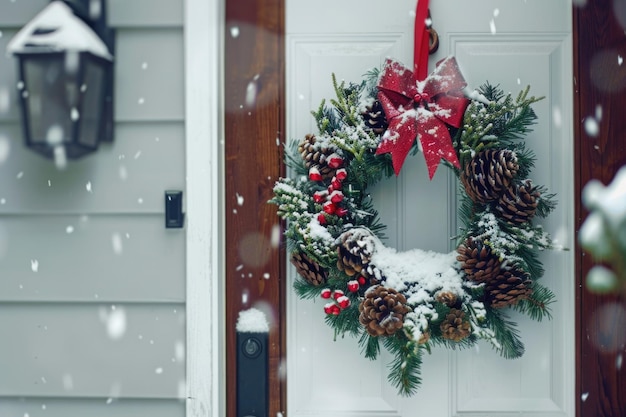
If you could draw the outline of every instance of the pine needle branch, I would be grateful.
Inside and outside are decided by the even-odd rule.
[[[380,352],[380,347],[379,338],[371,336],[367,331],[363,331],[360,338],[358,343],[361,348],[361,353],[368,359],[373,360],[377,359]]]
[[[514,309],[520,312],[520,313],[528,315],[532,320],[541,321],[544,317],[549,320],[552,318],[549,306],[556,301],[556,295],[549,289],[536,282],[531,285],[532,293],[528,299],[524,299],[514,306]]]
[[[339,315],[330,314],[326,316],[325,320],[328,325],[336,331],[336,334],[342,335],[348,334],[354,336],[359,335],[362,330],[362,326],[358,319],[360,314],[356,303],[354,303],[347,308],[342,310]]]
[[[486,312],[487,318],[487,322],[491,331],[493,331],[494,337],[497,342],[497,345],[492,342],[496,351],[502,356],[507,359],[511,359],[520,357],[523,355],[525,348],[519,336],[519,332],[516,328],[516,323],[509,320],[505,313],[503,311],[494,309],[487,309]]]
[[[388,380],[398,391],[402,396],[411,396],[416,392],[421,383],[421,362],[422,364],[421,347],[414,341],[409,339],[402,332],[398,332],[393,336],[383,338],[383,342],[385,346],[395,357],[389,365]]]

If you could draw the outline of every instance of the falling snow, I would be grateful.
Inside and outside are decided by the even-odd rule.
[[[112,246],[114,253],[118,255],[122,254],[123,250],[123,244],[121,236],[119,233],[114,233],[112,236],[111,240],[112,242]]]
[[[584,128],[586,133],[591,137],[597,137],[599,133],[600,128],[598,123],[595,118],[591,117],[589,117],[585,119],[584,124]]]
[[[105,327],[108,337],[114,340],[122,338],[126,332],[127,324],[127,319],[125,311],[123,308],[117,308],[113,304],[109,312],[104,307],[100,309],[100,318]]]
[[[255,105],[258,89],[258,81],[261,74],[256,74],[253,78],[248,84],[246,90],[246,94],[245,98],[246,106],[251,107]]]

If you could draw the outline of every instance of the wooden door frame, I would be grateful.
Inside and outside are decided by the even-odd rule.
[[[241,302],[240,292],[251,288],[241,278],[240,261],[236,248],[250,230],[259,230],[265,236],[271,236],[272,225],[279,224],[275,211],[267,205],[273,182],[284,173],[283,148],[275,142],[285,142],[284,49],[284,0],[226,0],[224,37],[225,57],[224,61],[225,117],[225,182],[226,196],[223,200],[225,227],[225,267],[226,305],[225,314],[227,363],[226,375],[235,376],[233,351],[235,334],[234,327],[238,312],[249,305]],[[576,229],[577,234],[585,213],[580,202],[581,188],[591,178],[601,178],[607,183],[619,166],[616,161],[610,170],[592,159],[593,148],[580,144],[585,135],[582,122],[586,109],[585,102],[593,97],[601,101],[607,99],[590,92],[588,72],[589,53],[581,50],[586,41],[596,46],[603,41],[602,35],[607,19],[605,8],[610,8],[610,0],[599,0],[588,4],[586,8],[573,8],[574,125],[575,157],[574,165]],[[583,278],[590,265],[576,245],[576,270],[574,280],[576,287],[576,417],[610,416],[609,407],[623,407],[624,399],[619,399],[619,388],[626,386],[625,372],[606,379],[607,361],[590,350],[585,338],[585,320],[602,300],[586,291]],[[262,249],[270,253],[270,262],[264,270],[271,275],[261,290],[256,289],[248,303],[264,299],[274,306],[276,318],[271,335],[271,387],[270,416],[285,410],[286,381],[280,376],[279,363],[286,356],[285,335],[285,252],[281,246]],[[256,103],[247,111],[238,111],[236,105],[245,103],[245,88],[256,74],[261,74],[266,96],[262,104]],[[235,416],[235,377],[226,377],[227,416]],[[599,382],[582,402],[583,374]],[[606,136],[607,151],[620,155],[617,140]],[[586,31],[596,38],[588,41]],[[240,204],[239,195],[245,199],[245,204]],[[237,36],[232,32],[237,27]]]
[[[624,30],[613,16],[612,0],[589,0],[585,7],[574,7],[573,16],[574,64],[574,132],[575,154],[575,217],[576,237],[587,213],[582,205],[580,196],[584,186],[590,179],[599,179],[605,184],[609,183],[619,168],[626,164],[626,122],[623,116],[623,109],[626,105],[626,88],[618,92],[604,92],[594,86],[591,76],[591,66],[598,53],[610,47],[615,53],[611,55],[615,66],[619,55],[626,57],[626,42]],[[626,365],[620,370],[616,363],[617,353],[602,352],[590,342],[590,334],[595,331],[600,332],[601,324],[594,312],[607,303],[617,301],[615,297],[592,294],[586,289],[585,276],[594,263],[590,255],[585,256],[577,244],[575,255],[576,271],[576,381],[577,417],[605,417],[626,415]],[[603,116],[598,120],[600,127],[597,137],[592,137],[585,131],[584,120],[588,117],[596,117],[598,104],[602,109]],[[626,65],[619,70],[619,66],[604,76],[624,79],[626,75]],[[609,327],[626,332],[626,321],[621,321]],[[611,339],[610,330],[606,329],[605,337]],[[626,349],[622,348],[621,355],[626,355]]]
[[[285,122],[284,71],[284,0],[225,0],[224,63],[225,199],[225,285],[226,307],[225,312],[226,376],[226,416],[236,416],[236,322],[240,311],[254,307],[263,309],[270,323],[269,344],[269,417],[285,411],[285,380],[282,369],[285,352],[285,253],[281,237],[280,220],[277,215],[275,206],[268,204],[274,184],[285,172],[283,160]]]

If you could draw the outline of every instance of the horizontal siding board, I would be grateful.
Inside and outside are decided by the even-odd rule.
[[[185,302],[185,233],[177,229],[165,230],[163,217],[159,215],[143,216],[72,216],[0,216],[0,302],[44,301],[49,302]]]
[[[184,120],[183,29],[179,29],[139,29],[117,30],[116,34],[115,71],[115,121]]]
[[[21,398],[17,399],[7,398],[0,398],[0,416],[7,417],[22,417],[26,416],[35,417],[74,417],[78,416],[91,417],[109,417],[113,416],[128,417],[185,417],[185,401],[177,400],[129,400],[125,399],[115,400],[106,398],[90,399],[65,399],[43,398]]]
[[[0,2],[0,27],[8,27],[17,28],[22,26],[29,21],[45,7],[49,2],[49,0],[4,0]]]
[[[164,190],[185,190],[183,0],[107,0],[109,23],[116,29],[115,62],[115,142],[103,145],[96,153],[70,163],[61,171],[53,163],[24,148],[17,103],[15,59],[0,52],[0,281],[0,335],[0,405],[0,416],[63,417],[71,415],[142,417],[183,417],[185,413],[185,230],[164,229]],[[48,4],[50,0],[8,0],[0,2],[0,51],[4,51],[14,33]]]
[[[152,27],[165,26],[183,26],[183,0],[108,0],[109,24],[114,27],[144,27],[148,26]]]
[[[164,213],[164,191],[170,189],[184,190],[184,123],[117,123],[115,130],[115,138],[113,144],[103,144],[96,153],[68,163],[65,170],[58,170],[53,162],[25,148],[22,144],[20,127],[16,124],[0,124],[0,145],[10,148],[4,160],[0,160],[0,214],[18,214],[75,213],[80,214],[103,213]]]
[[[44,304],[39,305],[5,304],[0,306],[0,334],[6,335],[2,339],[2,354],[0,358],[0,397],[79,397],[112,398],[157,398],[176,399],[182,397],[185,374],[184,352],[185,330],[185,314],[183,305],[83,304],[78,305]]]

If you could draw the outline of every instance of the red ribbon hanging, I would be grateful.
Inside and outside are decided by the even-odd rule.
[[[397,176],[415,140],[418,136],[427,165],[430,179],[432,179],[441,159],[447,160],[456,167],[460,166],[447,125],[460,127],[469,100],[463,96],[462,89],[467,85],[453,56],[439,62],[432,74],[422,81],[417,81],[413,72],[399,62],[387,59],[378,84],[378,98],[384,109],[389,125],[375,154],[391,153],[394,171]]]
[[[429,34],[426,22],[428,18],[428,14],[429,0],[418,0],[416,7],[414,30],[414,68],[415,78],[419,81],[424,80],[428,73],[429,41]]]

